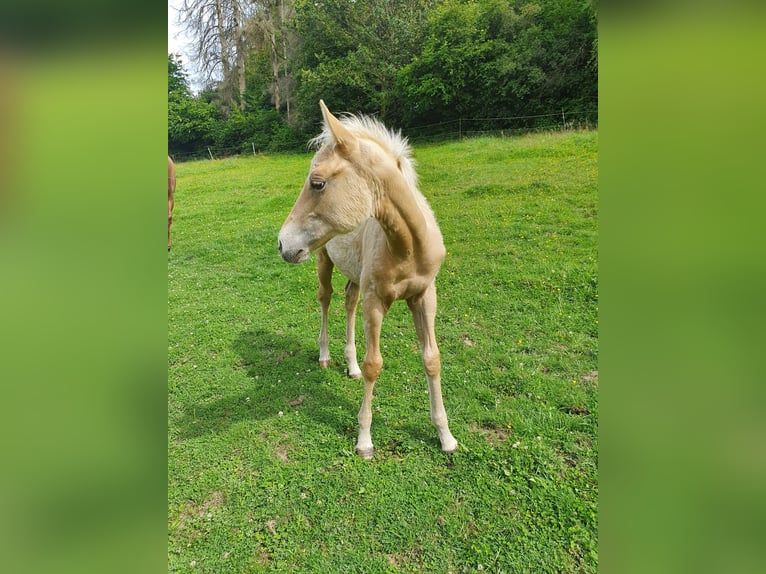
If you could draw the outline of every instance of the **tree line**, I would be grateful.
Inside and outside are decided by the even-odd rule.
[[[561,111],[597,122],[597,7],[594,0],[184,0],[179,16],[193,42],[194,63],[203,76],[204,89],[192,94],[185,66],[178,55],[168,54],[168,152],[184,157],[206,153],[209,146],[237,151],[305,149],[305,142],[318,132],[321,115],[317,104],[321,97],[332,110],[373,114],[390,126],[415,136],[420,128],[459,119],[516,118],[515,127],[534,128],[551,121],[549,114]]]

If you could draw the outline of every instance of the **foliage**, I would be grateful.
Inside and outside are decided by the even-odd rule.
[[[170,155],[191,152],[212,143],[213,139],[212,133],[216,125],[218,113],[214,105],[199,98],[193,97],[188,84],[188,76],[181,61],[169,53],[168,58],[168,151]]]
[[[501,0],[482,0],[478,2],[447,1],[431,12],[428,35],[420,55],[400,71],[399,84],[408,103],[406,123],[413,124],[447,120],[455,116],[466,118],[487,117],[487,109],[495,116],[526,116],[558,111],[564,107],[569,111],[576,111],[596,104],[596,80],[590,57],[595,33],[595,18],[590,18],[590,6],[580,0],[545,1],[514,4]]]
[[[597,17],[592,0],[288,0],[262,0],[241,14],[251,20],[241,28],[248,33],[246,58],[236,57],[245,69],[241,95],[231,95],[236,66],[227,64],[232,77],[209,86],[205,93],[186,98],[214,103],[215,111],[189,104],[174,107],[169,147],[179,151],[225,141],[227,147],[236,150],[254,141],[273,148],[272,136],[297,151],[317,130],[321,118],[317,100],[324,99],[332,110],[375,114],[390,126],[416,131],[420,127],[460,119],[515,118],[512,129],[550,127],[552,113],[583,114],[597,123]],[[182,93],[186,77],[169,67],[169,107],[172,93]],[[282,119],[278,124],[263,119],[267,110],[274,110]],[[232,98],[239,101],[239,109],[229,103]]]
[[[192,96],[189,87],[188,73],[183,68],[182,60],[174,55],[170,54],[168,56],[168,100],[172,101]]]
[[[450,426],[460,444],[456,454],[444,456],[429,418],[427,393],[415,332],[405,303],[394,304],[382,326],[384,368],[376,387],[372,432],[377,452],[371,462],[353,454],[362,386],[343,374],[343,278],[336,272],[329,325],[334,362],[329,369],[318,369],[316,279],[314,265],[292,266],[280,261],[274,240],[307,174],[310,157],[306,153],[181,163],[178,167],[173,250],[168,257],[168,546],[170,572],[570,572],[596,572],[598,557],[598,422],[597,132],[562,132],[504,139],[485,138],[414,148],[422,188],[440,222],[449,254],[438,276],[437,335],[443,363],[442,382]]]
[[[314,2],[306,0],[296,3],[296,29],[303,40],[298,54],[299,84],[297,99],[306,126],[315,126],[320,117],[317,105],[319,98],[324,99],[332,109],[342,109],[352,112],[379,113],[380,119],[389,125],[398,124],[401,116],[395,104],[398,97],[395,87],[398,71],[409,62],[420,46],[426,26],[428,10],[436,3],[432,0],[377,0],[350,3],[345,0],[326,0],[318,11]]]
[[[215,145],[222,148],[244,146],[245,151],[249,151],[250,146],[254,145],[256,150],[262,150],[268,146],[271,134],[277,124],[281,123],[281,117],[273,110],[262,109],[246,114],[234,109],[226,121],[218,124],[218,128],[215,134]]]

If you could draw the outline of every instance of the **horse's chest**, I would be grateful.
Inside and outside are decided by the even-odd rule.
[[[388,249],[385,236],[375,220],[371,219],[353,232],[335,237],[326,244],[326,250],[335,267],[345,276],[366,290],[371,289],[380,299],[391,303],[396,300],[406,299],[423,293],[433,281],[438,265],[433,269],[420,269],[416,261],[412,258],[402,260],[394,258]]]
[[[328,242],[326,246],[327,253],[335,266],[341,273],[356,284],[360,284],[360,280],[362,268],[362,251],[361,238],[358,232],[356,231],[347,234],[337,236]]]

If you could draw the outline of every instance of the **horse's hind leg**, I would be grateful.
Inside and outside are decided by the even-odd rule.
[[[346,334],[345,357],[348,368],[348,376],[355,379],[361,377],[362,373],[357,361],[357,355],[355,343],[355,320],[356,310],[359,298],[359,286],[355,283],[349,280],[345,288],[346,306]]]
[[[318,291],[318,298],[321,308],[321,324],[318,342],[319,346],[319,361],[320,367],[324,368],[328,367],[330,363],[329,340],[327,322],[328,324],[328,311],[333,291],[332,286],[332,274],[334,266],[325,248],[321,248],[317,253],[317,273],[319,282]]]
[[[442,449],[445,453],[452,453],[457,449],[458,443],[449,430],[447,417],[443,402],[440,381],[440,374],[441,370],[440,355],[435,336],[434,323],[437,302],[435,285],[433,283],[422,296],[412,298],[407,300],[408,305],[412,313],[422,352],[422,360],[429,388],[430,406],[430,413],[432,422],[437,429]]]

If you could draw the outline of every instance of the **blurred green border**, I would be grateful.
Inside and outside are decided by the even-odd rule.
[[[764,205],[763,180],[766,22],[762,8],[738,2],[717,6],[707,3],[673,3],[651,8],[607,7],[600,11],[600,235],[600,568],[605,572],[750,572],[762,569],[766,471],[762,407],[765,390],[762,374],[756,370],[764,345],[762,324],[766,242],[762,237]]]
[[[3,6],[3,29],[18,25],[0,44],[0,215],[0,337],[3,404],[2,543],[4,572],[148,572],[166,569],[166,259],[165,188],[167,141],[167,63],[166,12],[141,2],[128,9],[109,3],[77,2],[37,20],[23,20],[24,8],[11,1]]]

